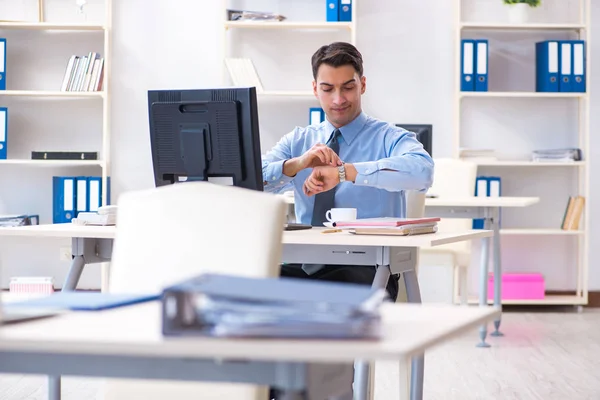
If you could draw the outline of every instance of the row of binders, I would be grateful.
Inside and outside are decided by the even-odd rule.
[[[536,92],[586,92],[586,69],[585,42],[581,40],[549,40],[535,43],[536,65]],[[488,74],[489,68],[488,64],[489,48],[488,40],[482,39],[462,39],[461,44],[461,91],[488,91]]]
[[[461,43],[461,91],[488,91],[488,40],[484,39],[463,39]]]
[[[69,58],[61,87],[61,91],[87,92],[94,91],[100,91],[102,87],[104,75],[104,60],[99,53],[91,52],[86,56],[81,56],[73,55]]]
[[[567,40],[561,41],[549,40],[536,43],[536,91],[541,92],[586,92],[586,67],[585,44],[584,40]]]
[[[53,223],[69,223],[76,217],[79,212],[97,212],[103,203],[102,182],[102,178],[94,176],[79,176],[73,177],[53,176]],[[110,204],[110,179],[108,179],[107,184],[108,191],[106,204]]]
[[[352,21],[352,0],[326,0],[326,18],[327,22],[348,22]]]
[[[501,197],[501,177],[479,176],[476,178],[475,193],[475,197]],[[473,219],[473,229],[484,229],[484,219]]]

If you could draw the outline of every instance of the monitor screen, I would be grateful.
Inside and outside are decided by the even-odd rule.
[[[404,128],[404,129],[415,133],[418,141],[422,144],[424,148],[431,157],[433,157],[432,150],[432,124],[395,124],[396,126]]]
[[[159,186],[189,181],[209,181],[262,191],[263,187],[256,90],[252,88],[193,89],[187,90],[148,90],[148,100],[150,135],[155,184]]]

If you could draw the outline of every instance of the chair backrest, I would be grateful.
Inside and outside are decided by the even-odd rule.
[[[428,193],[440,197],[466,197],[474,195],[477,173],[477,164],[465,160],[450,158],[438,158],[434,160],[435,166],[433,183]],[[455,231],[472,229],[472,219],[443,218],[438,225],[440,230],[451,230]],[[447,246],[455,250],[470,251],[471,241],[461,241]]]
[[[190,182],[141,191],[123,193],[118,200],[117,230],[112,256],[109,291],[127,293],[160,291],[165,286],[205,272],[216,272],[258,277],[278,276],[281,259],[283,226],[285,221],[285,201],[272,194],[202,182]],[[141,398],[148,400],[171,398],[180,400],[213,399],[263,400],[267,398],[268,387],[256,385],[135,380],[119,380],[109,379],[106,384],[105,399],[122,399]]]
[[[124,193],[120,196],[118,204],[117,229],[112,257],[109,290],[113,292],[141,292],[158,291],[164,286],[204,272],[218,272],[260,277],[278,275],[281,256],[283,227],[285,220],[285,201],[272,194],[202,182],[190,182],[141,191]]]

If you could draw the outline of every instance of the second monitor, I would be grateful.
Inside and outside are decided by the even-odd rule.
[[[211,181],[262,191],[263,187],[257,100],[255,87],[247,88],[194,89],[188,90],[148,90],[148,105],[152,159],[156,186],[196,180]]]

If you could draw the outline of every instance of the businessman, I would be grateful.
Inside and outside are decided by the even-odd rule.
[[[326,115],[325,121],[302,128],[298,127],[283,137],[263,158],[262,168],[265,191],[278,192],[289,184],[293,185],[295,197],[295,210],[298,222],[323,227],[326,211],[334,207],[351,207],[357,209],[358,218],[383,217],[405,217],[405,190],[425,190],[431,186],[434,166],[431,158],[413,133],[368,115],[361,108],[361,96],[366,92],[366,78],[363,74],[363,62],[361,53],[350,43],[336,42],[321,47],[312,55],[313,91]],[[301,265],[282,265],[281,276],[300,278],[371,284],[375,274],[375,266]],[[387,285],[387,290],[392,300],[396,300],[398,293],[398,277],[391,277]]]

